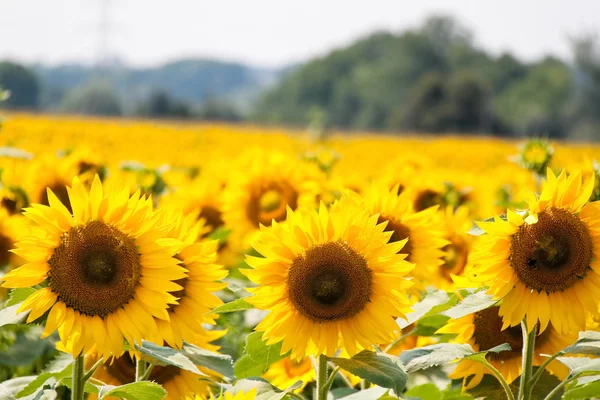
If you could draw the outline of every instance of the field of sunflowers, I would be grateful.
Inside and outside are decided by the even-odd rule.
[[[13,114],[4,118],[0,130],[0,399],[202,399],[319,400],[424,399],[428,400],[497,399],[588,399],[600,396],[600,225],[599,146],[532,140],[521,142],[478,137],[325,133],[254,126],[58,117]]]

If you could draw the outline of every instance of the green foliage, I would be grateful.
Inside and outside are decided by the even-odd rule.
[[[564,349],[564,353],[573,354],[584,354],[598,356],[600,355],[600,332],[592,331],[585,331],[579,333],[578,339],[573,345],[568,347]]]
[[[268,345],[262,340],[262,332],[253,332],[247,336],[244,355],[238,359],[234,366],[234,370],[236,378],[246,378],[260,375],[266,371],[270,365],[286,357],[286,355],[281,355],[281,342],[272,345]]]
[[[246,393],[253,389],[256,389],[256,395],[255,400],[282,400],[291,392],[301,387],[303,381],[298,381],[284,390],[280,390],[261,378],[256,378],[252,379],[244,379],[238,380],[232,387],[224,387],[223,390],[226,390],[234,394],[241,392]]]
[[[398,396],[402,393],[407,382],[408,376],[406,371],[402,365],[397,359],[384,353],[364,350],[350,358],[341,358],[329,357],[326,359],[345,370],[367,381],[383,387],[393,389]]]
[[[20,108],[33,109],[37,107],[40,87],[37,77],[34,72],[22,65],[7,61],[0,62],[0,85],[2,88],[0,95],[5,102],[5,105],[11,108]],[[5,99],[3,94],[5,89],[10,92],[10,96]]]
[[[116,387],[109,385],[102,386],[98,392],[100,400],[108,396],[112,396],[127,400],[160,400],[164,398],[167,393],[161,385],[153,382],[141,381],[143,382],[136,382]]]
[[[0,310],[0,327],[6,325],[17,324],[21,324],[25,322],[28,315],[30,311],[22,312],[17,314],[17,310],[18,310],[21,304],[21,303],[1,309]]]
[[[240,298],[225,304],[216,308],[211,311],[211,313],[215,313],[219,314],[235,312],[249,310],[255,307],[242,298]]]
[[[122,108],[119,100],[115,95],[112,90],[106,83],[94,82],[76,89],[70,92],[61,100],[60,107],[61,111],[70,113],[81,114],[87,114],[107,116],[117,116],[122,114]]]

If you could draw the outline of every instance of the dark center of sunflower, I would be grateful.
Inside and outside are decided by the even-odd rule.
[[[538,223],[522,225],[512,237],[510,262],[521,282],[531,289],[540,291],[553,292],[566,289],[585,277],[590,262],[592,258],[593,243],[589,232],[584,222],[567,210],[556,208],[550,208],[538,214]]]
[[[440,193],[432,190],[426,189],[428,190],[424,190],[418,194],[414,202],[414,207],[416,211],[421,211],[426,209],[435,205],[441,204],[443,200],[443,195]]]
[[[13,248],[13,241],[5,235],[0,234],[0,268],[1,268],[9,264],[11,256],[10,250]]]
[[[129,355],[123,355],[115,360],[111,363],[108,363],[103,366],[106,371],[113,377],[118,380],[120,384],[126,384],[135,382],[136,367],[133,361]],[[169,365],[167,366],[163,366],[155,365],[152,370],[148,379],[163,385],[179,375],[180,369],[174,366]]]
[[[450,241],[450,243],[443,247],[444,255],[444,263],[439,268],[440,272],[444,278],[451,282],[452,282],[451,274],[460,275],[467,264],[469,252],[469,247],[465,240],[458,235],[453,235],[446,239]]]
[[[3,197],[1,201],[1,207],[7,211],[10,215],[14,215],[17,211],[17,204],[16,200],[7,197]]]
[[[132,299],[139,280],[141,267],[139,254],[133,240],[117,229],[100,221],[93,221],[84,225],[74,227],[64,234],[48,262],[50,268],[49,275],[49,286],[67,306],[85,315],[105,317],[125,305]]]
[[[204,218],[206,221],[206,226],[210,226],[210,230],[213,231],[218,228],[224,225],[224,222],[222,218],[222,212],[215,207],[211,206],[203,206],[197,218]],[[207,232],[206,235],[207,235],[211,232]]]
[[[57,181],[48,186],[48,187],[68,210],[68,211],[72,213],[72,209],[67,189],[67,184],[61,181]],[[46,187],[45,186],[40,194],[40,203],[44,205],[49,206],[49,200],[48,200]]]
[[[337,242],[329,242],[310,248],[304,255],[295,259],[290,268],[288,279],[288,292],[290,299],[298,311],[307,317],[319,322],[327,322],[345,319],[349,318],[361,312],[370,300],[372,275],[364,258],[345,244]]]
[[[271,225],[272,220],[279,222],[286,218],[286,207],[288,206],[294,211],[297,207],[298,195],[294,188],[287,182],[269,182],[265,184],[255,187],[251,191],[250,199],[247,209],[247,215],[249,219],[257,225],[260,224],[267,226]]]
[[[473,338],[475,343],[479,345],[479,350],[484,351],[503,344],[508,343],[511,347],[511,351],[504,351],[497,353],[488,353],[487,358],[491,360],[506,360],[522,357],[523,342],[522,331],[520,325],[501,330],[503,324],[502,317],[498,315],[499,306],[490,308],[476,312],[473,320],[474,328]],[[548,329],[536,337],[536,345],[543,345],[548,339],[551,331]]]
[[[395,222],[394,220],[382,215],[380,215],[378,219],[378,224],[388,221],[386,228],[383,230],[386,232],[392,232],[392,235],[388,243],[393,243],[409,238],[410,234],[409,228],[399,222]],[[407,260],[410,261],[413,249],[412,243],[410,239],[409,239],[404,246],[398,253],[401,254],[408,254]]]

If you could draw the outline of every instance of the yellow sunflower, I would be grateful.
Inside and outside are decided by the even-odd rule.
[[[233,247],[237,249],[249,249],[253,234],[258,233],[259,225],[270,226],[272,221],[279,222],[285,220],[287,206],[293,210],[303,207],[317,207],[316,200],[321,191],[324,180],[324,174],[313,164],[293,159],[289,154],[281,153],[264,154],[260,153],[256,154],[252,153],[253,157],[250,161],[242,161],[237,174],[233,175],[224,192],[223,202],[223,218],[226,225],[232,229],[229,239]]]
[[[204,334],[205,330],[202,323],[215,324],[216,314],[210,314],[211,310],[224,303],[213,293],[227,286],[219,281],[227,276],[227,271],[221,265],[215,264],[218,241],[208,241],[196,242],[199,235],[203,230],[203,221],[197,221],[193,215],[183,216],[178,211],[164,209],[160,211],[163,223],[171,222],[171,228],[167,235],[184,243],[183,247],[175,256],[180,262],[180,266],[184,268],[186,276],[174,282],[182,288],[178,291],[171,293],[177,300],[177,304],[170,304],[168,309],[169,319],[156,320],[160,335],[169,346],[177,348],[182,347],[182,340],[191,343],[196,343],[196,338],[200,333]]]
[[[503,318],[505,327],[518,325],[526,315],[528,328],[532,329],[539,322],[542,333],[550,322],[562,334],[585,330],[586,313],[598,314],[598,306],[600,299],[600,203],[587,203],[593,189],[593,179],[583,186],[581,176],[578,172],[568,176],[563,172],[557,177],[548,170],[548,180],[543,182],[543,189],[539,198],[532,195],[525,216],[508,210],[506,220],[496,217],[493,222],[479,222],[478,226],[488,234],[481,236],[473,258],[475,281],[490,286],[489,292],[497,299],[503,299],[499,313]]]
[[[438,276],[443,279],[437,280],[437,287],[446,290],[453,290],[455,287],[453,277],[462,275],[469,264],[469,257],[476,237],[467,233],[472,227],[473,223],[469,215],[469,210],[463,206],[455,210],[451,206],[447,206],[443,211],[442,218],[442,223],[445,229],[444,238],[449,242],[442,249],[444,253],[442,264],[438,266]]]
[[[436,333],[456,334],[455,342],[463,344],[470,344],[475,351],[484,351],[505,343],[511,345],[511,350],[497,353],[488,353],[486,359],[499,371],[509,384],[520,376],[522,368],[523,335],[520,326],[511,327],[504,329],[502,319],[498,313],[499,307],[493,307],[450,321]],[[578,334],[561,335],[554,328],[550,327],[543,332],[537,334],[535,345],[535,351],[533,359],[533,366],[540,366],[546,358],[540,354],[553,354],[563,349],[576,340]],[[454,371],[448,376],[453,379],[459,379],[464,378],[464,385],[467,390],[479,385],[485,374],[492,374],[483,364],[469,360],[461,360]],[[568,374],[568,369],[558,361],[553,361],[548,365],[548,370],[562,379]],[[474,375],[472,379],[467,382],[467,377]]]
[[[47,336],[57,329],[64,344],[76,356],[87,352],[96,344],[99,352],[106,360],[110,354],[121,356],[124,338],[132,345],[144,339],[155,341],[159,340],[155,318],[169,320],[168,305],[176,303],[176,299],[170,292],[181,290],[181,286],[171,281],[187,277],[185,271],[174,256],[181,248],[180,242],[174,239],[163,238],[163,232],[157,228],[157,221],[150,200],[136,195],[129,197],[127,187],[104,191],[100,179],[95,177],[89,194],[77,177],[73,179],[72,188],[68,188],[69,200],[73,210],[72,215],[52,191],[48,190],[49,207],[35,204],[26,211],[26,216],[35,223],[30,234],[21,240],[13,251],[29,262],[3,276],[2,286],[10,288],[44,285],[24,301],[19,311],[29,310],[28,323],[48,312],[43,337]]]
[[[180,369],[174,366],[169,365],[165,366],[154,366],[149,376],[148,380],[153,381],[163,386],[167,393],[165,400],[187,400],[206,399],[216,390],[216,386],[207,380],[192,372]],[[111,360],[98,368],[93,375],[93,378],[97,379],[105,384],[118,386],[135,382],[136,367],[135,362],[129,354],[124,354],[119,357]],[[91,368],[98,359],[98,355],[91,354],[85,357],[85,365],[86,369]],[[90,394],[87,400],[96,400],[98,395]],[[108,400],[116,400],[119,398],[110,396],[102,398]],[[210,374],[210,371],[198,366],[203,373]]]
[[[312,362],[309,357],[305,357],[300,360],[294,360],[289,358],[285,358],[271,365],[267,371],[262,376],[274,386],[281,389],[285,389],[289,387],[299,380],[303,382],[302,386],[294,391],[299,394],[305,388],[308,383],[313,382],[316,378]]]
[[[438,269],[444,262],[444,252],[442,248],[449,243],[443,238],[444,232],[443,227],[436,218],[437,206],[418,212],[414,211],[411,202],[411,193],[408,189],[398,195],[399,188],[397,184],[391,190],[377,185],[372,185],[363,198],[370,214],[378,216],[378,223],[388,222],[384,231],[391,233],[390,242],[396,242],[409,239],[400,252],[407,255],[406,260],[415,264],[414,275],[423,283],[437,284]]]
[[[291,358],[297,360],[309,355],[334,355],[338,349],[345,350],[351,356],[373,344],[390,342],[398,328],[394,318],[401,317],[410,304],[405,291],[412,285],[405,277],[414,267],[403,259],[407,256],[399,253],[407,240],[389,243],[392,232],[384,232],[385,224],[377,224],[377,216],[372,216],[362,203],[347,195],[327,209],[323,204],[318,210],[300,210],[296,212],[289,209],[285,223],[275,223],[270,227],[262,227],[254,247],[264,258],[247,256],[247,262],[253,269],[242,270],[259,287],[248,289],[254,295],[246,299],[257,308],[270,311],[257,327],[269,345],[282,341],[282,355],[291,350]]]

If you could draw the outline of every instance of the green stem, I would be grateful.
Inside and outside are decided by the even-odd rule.
[[[151,373],[154,368],[155,365],[154,364],[150,364],[147,368],[141,380],[144,381],[149,379]]]
[[[574,377],[568,378],[564,380],[551,391],[544,399],[545,400],[552,400],[554,396],[556,396],[564,386],[565,386],[570,382],[578,378],[579,376],[580,375],[575,375]]]
[[[143,360],[140,358],[136,358],[136,370],[135,381],[138,382],[143,380],[146,373],[147,367],[147,363]]]
[[[85,374],[83,378],[84,383],[88,381],[92,376],[94,373],[103,362],[103,358],[101,356],[86,374],[85,372]]]
[[[523,338],[522,363],[522,371],[520,381],[518,400],[529,400],[531,393],[531,385],[532,369],[536,335],[537,331],[537,327],[535,327],[528,333],[526,320],[522,319],[521,326]]]
[[[564,354],[564,350],[559,352],[547,358],[540,366],[535,373],[531,379],[531,388],[533,388],[541,377],[544,371],[549,364],[555,359],[560,356]]]
[[[490,363],[486,360],[483,363],[494,375],[500,383],[502,386],[506,394],[508,400],[515,400],[514,395],[510,387],[500,372]]]
[[[328,393],[332,385],[336,375],[340,368],[339,366],[336,366],[333,370],[331,374],[327,380],[324,386],[323,390],[325,393],[325,398],[327,397],[327,393]]]
[[[84,389],[85,383],[83,379],[84,377],[84,355],[80,355],[74,358],[72,369],[72,383],[71,400],[84,400]]]
[[[317,363],[316,374],[317,381],[316,382],[316,400],[327,400],[327,390],[326,392],[325,387],[327,380],[327,360],[325,355],[319,355]]]

